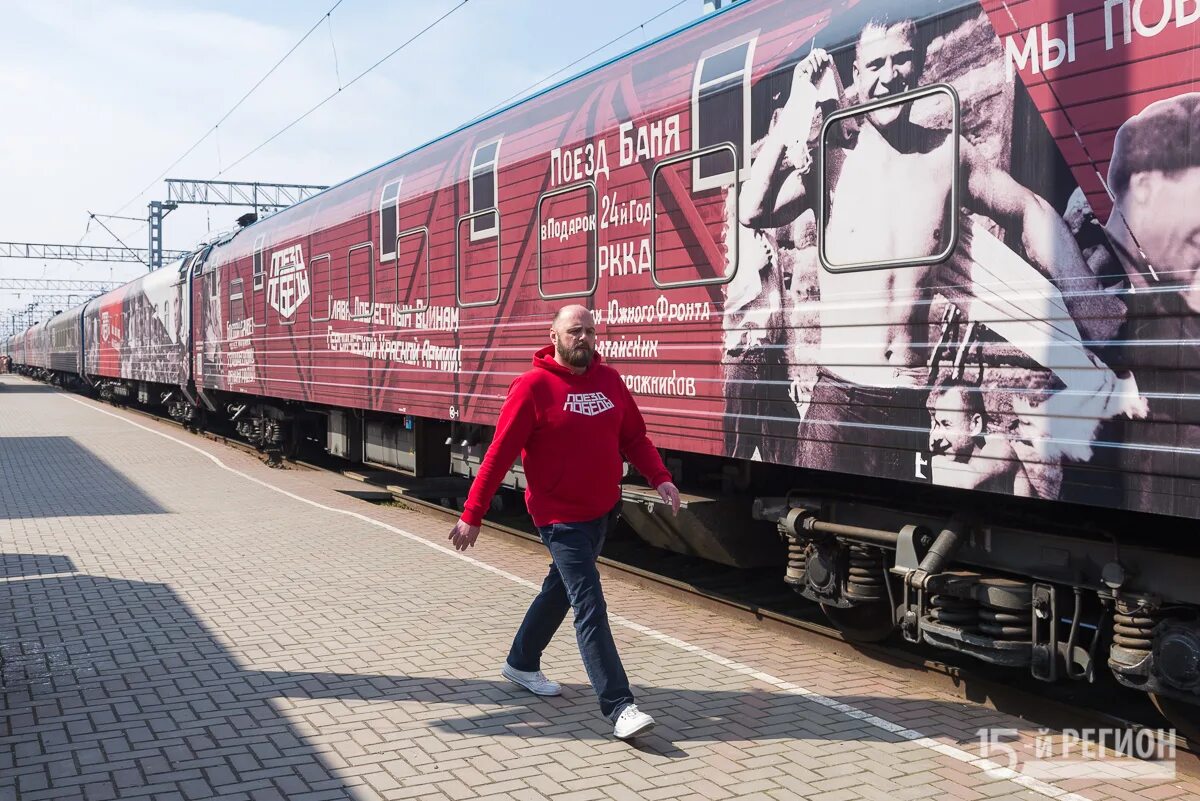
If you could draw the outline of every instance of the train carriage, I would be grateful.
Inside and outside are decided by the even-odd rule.
[[[104,396],[127,397],[136,391],[144,402],[148,402],[152,387],[159,387],[159,398],[163,391],[186,386],[189,379],[188,364],[189,273],[187,267],[195,257],[172,263],[92,300],[86,306],[81,324],[86,345],[81,349],[84,371]]]
[[[46,321],[34,325],[25,331],[20,345],[21,359],[19,363],[27,367],[31,371],[37,371],[38,375],[48,376],[52,375],[50,359],[51,350]]]
[[[49,355],[48,361],[50,369],[58,373],[76,375],[81,373],[81,323],[84,307],[76,307],[56,315],[46,323],[46,335],[48,339]]]
[[[1090,676],[1102,658],[1121,681],[1168,703],[1200,703],[1200,550],[1189,530],[1200,515],[1200,226],[1193,201],[1200,184],[1200,107],[1196,63],[1200,16],[1187,2],[936,0],[746,0],[211,243],[181,262],[95,300],[82,312],[82,366],[103,391],[165,405],[180,420],[230,419],[247,439],[274,450],[315,434],[337,455],[430,475],[474,475],[510,381],[526,368],[555,308],[576,301],[595,310],[602,354],[621,372],[679,484],[694,499],[678,519],[667,519],[631,477],[623,510],[632,528],[651,543],[739,566],[772,565],[854,637],[901,636],[1049,678]],[[1091,630],[1089,648],[1060,633]],[[522,488],[519,463],[505,483]]]

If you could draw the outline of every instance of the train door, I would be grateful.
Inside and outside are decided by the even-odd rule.
[[[260,236],[255,239],[253,254],[253,280],[252,284],[253,302],[253,319],[255,328],[265,328],[267,321],[267,299],[265,269],[264,237]]]

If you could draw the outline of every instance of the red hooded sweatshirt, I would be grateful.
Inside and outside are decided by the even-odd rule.
[[[617,371],[602,363],[601,354],[593,352],[593,362],[583,374],[577,374],[554,360],[554,346],[547,346],[534,354],[533,368],[513,381],[499,417],[495,435],[470,491],[461,519],[469,524],[479,526],[501,481],[520,453],[527,480],[526,504],[536,526],[587,521],[607,515],[619,501],[624,456],[656,487],[672,478],[647,436],[645,424],[634,400]]]

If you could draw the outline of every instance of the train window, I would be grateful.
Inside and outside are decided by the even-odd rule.
[[[935,84],[891,97],[862,104],[830,114],[821,129],[818,169],[820,237],[818,251],[823,267],[832,273],[931,264],[946,260],[957,245],[961,192],[959,171],[960,107],[956,91],[947,84]],[[871,164],[869,177],[860,167],[852,173],[842,169],[848,132],[863,131],[877,115],[891,117],[906,115],[922,124],[902,127],[900,140],[892,145],[902,153],[928,152],[915,169],[909,156],[893,165],[883,163]],[[880,199],[878,204],[855,203],[852,209],[833,204],[835,186],[841,180],[870,183],[870,191],[859,193],[859,198]],[[928,232],[915,229],[910,221],[900,237],[872,233],[894,229],[895,201],[899,197],[909,209],[904,216],[907,220],[929,219]],[[950,196],[934,191],[915,193],[911,189],[915,180],[934,184],[941,173]],[[839,196],[849,197],[853,187],[846,186]],[[929,209],[911,208],[925,202]]]
[[[349,313],[350,319],[369,319],[373,316],[375,292],[374,247],[373,242],[365,242],[349,248],[347,259],[347,298],[350,306]]]
[[[538,236],[537,263],[539,296],[546,300],[591,296],[596,290],[598,279],[597,191],[593,181],[584,181],[544,193],[539,197],[537,205],[538,224],[535,230]]]
[[[395,256],[394,248],[398,226],[398,200],[402,179],[385,184],[381,194],[379,210],[380,254],[380,260],[386,260]]]
[[[263,289],[264,283],[264,255],[263,250],[264,240],[264,236],[260,236],[254,241],[253,262],[253,289],[256,291]]]
[[[430,265],[429,229],[422,226],[398,234],[395,242],[396,254],[396,274],[395,303],[414,308],[419,300],[427,305],[429,300]]]
[[[499,222],[497,213],[485,213],[498,207],[498,156],[500,145],[500,139],[479,147],[475,150],[472,158],[470,182],[471,235],[473,241],[497,235]]]
[[[241,279],[236,279],[230,282],[229,289],[229,320],[231,325],[237,325],[243,322],[245,318],[245,313],[243,295],[243,283]]]
[[[456,224],[455,273],[456,302],[459,307],[468,308],[494,305],[498,303],[500,295],[501,255],[500,215],[498,211],[485,209],[460,217]],[[464,249],[462,231],[464,223],[473,224],[475,220],[488,215],[495,217],[495,245],[482,245],[468,244]],[[472,231],[470,240],[476,239]]]
[[[724,186],[740,172],[744,173],[750,148],[751,74],[756,37],[752,36],[705,52],[698,62],[694,77],[692,97],[692,149],[697,151],[722,143],[731,143],[737,151],[735,168],[731,166],[726,156],[719,153],[694,160],[692,167],[693,191],[701,191]]]
[[[726,142],[663,159],[656,163],[651,175],[650,239],[647,253],[652,281],[660,289],[723,284],[733,280],[739,263],[739,236],[729,233],[728,219],[738,220],[740,208],[740,186],[736,178],[737,149]],[[719,170],[714,176],[723,175],[725,182],[700,191],[688,191],[688,172],[694,169],[696,162],[715,158]],[[639,269],[644,255],[633,250],[634,243],[630,243],[629,257],[610,262],[609,271]],[[617,247],[610,241],[609,248]]]
[[[312,278],[312,284],[309,308],[309,321],[322,322],[330,320],[333,294],[333,288],[331,272],[331,259],[330,254],[323,254],[310,259],[309,268]]]

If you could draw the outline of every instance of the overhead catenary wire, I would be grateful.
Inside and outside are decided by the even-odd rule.
[[[278,69],[344,1],[337,0],[288,51],[208,130],[180,156],[175,160],[142,190],[123,204],[114,214],[119,214],[148,191],[189,155],[210,136]]]
[[[477,120],[504,106],[513,100],[524,95],[531,90],[543,84],[639,30],[644,31],[644,27],[691,0],[679,0],[655,15],[605,43],[536,82],[524,88],[493,105],[485,111],[471,118],[471,121]]]
[[[332,28],[332,22],[331,18],[327,16],[326,20],[328,29],[335,70],[335,75],[337,79],[337,84],[340,90],[342,86],[340,72],[340,67],[336,48],[336,44]]]
[[[358,74],[343,86],[333,92],[295,119],[290,122],[270,137],[246,153],[228,166],[225,171],[231,170],[266,146],[319,109],[343,91],[349,88],[362,78],[384,63],[466,5],[469,0],[460,0],[459,3],[422,29],[372,65]]]
[[[330,23],[329,28],[339,87],[265,140],[226,166],[219,165],[214,179],[235,168],[318,110],[342,92],[376,69],[462,8],[469,0],[461,1],[343,85],[340,79],[340,71]],[[474,121],[481,118],[581,63],[639,30],[645,33],[645,27],[691,0],[677,0],[664,9],[532,84],[509,96],[469,121]],[[332,13],[344,0],[338,0],[270,70],[202,137],[137,196],[124,205],[127,206],[143,194],[206,139],[218,131],[220,125],[268,78],[299,45],[303,43],[322,22],[328,22]]]
[[[251,150],[244,154],[226,167],[218,166],[218,172],[211,177],[215,178],[234,168],[326,104],[340,93],[377,68],[463,7],[469,0],[461,0],[458,4],[446,12],[343,85],[340,81],[340,67],[339,71],[339,88]],[[218,130],[220,124],[294,51],[344,0],[339,0],[293,47],[232,109],[182,156],[171,165],[137,196],[124,205],[127,206],[143,194],[209,136]]]
[[[98,215],[89,211],[89,217],[94,220],[102,227],[128,251],[136,255],[136,251],[127,244],[98,217],[105,215]],[[149,264],[138,256],[138,260],[144,264]]]
[[[392,57],[464,6],[469,0],[463,0],[455,6],[404,42],[399,46],[335,91],[259,145],[231,164],[225,170],[233,168],[316,111],[339,94]],[[469,121],[473,121],[485,116],[523,94],[568,70],[621,40],[636,32],[691,0],[677,0],[666,8],[616,37],[590,51],[533,84],[511,95]]]

